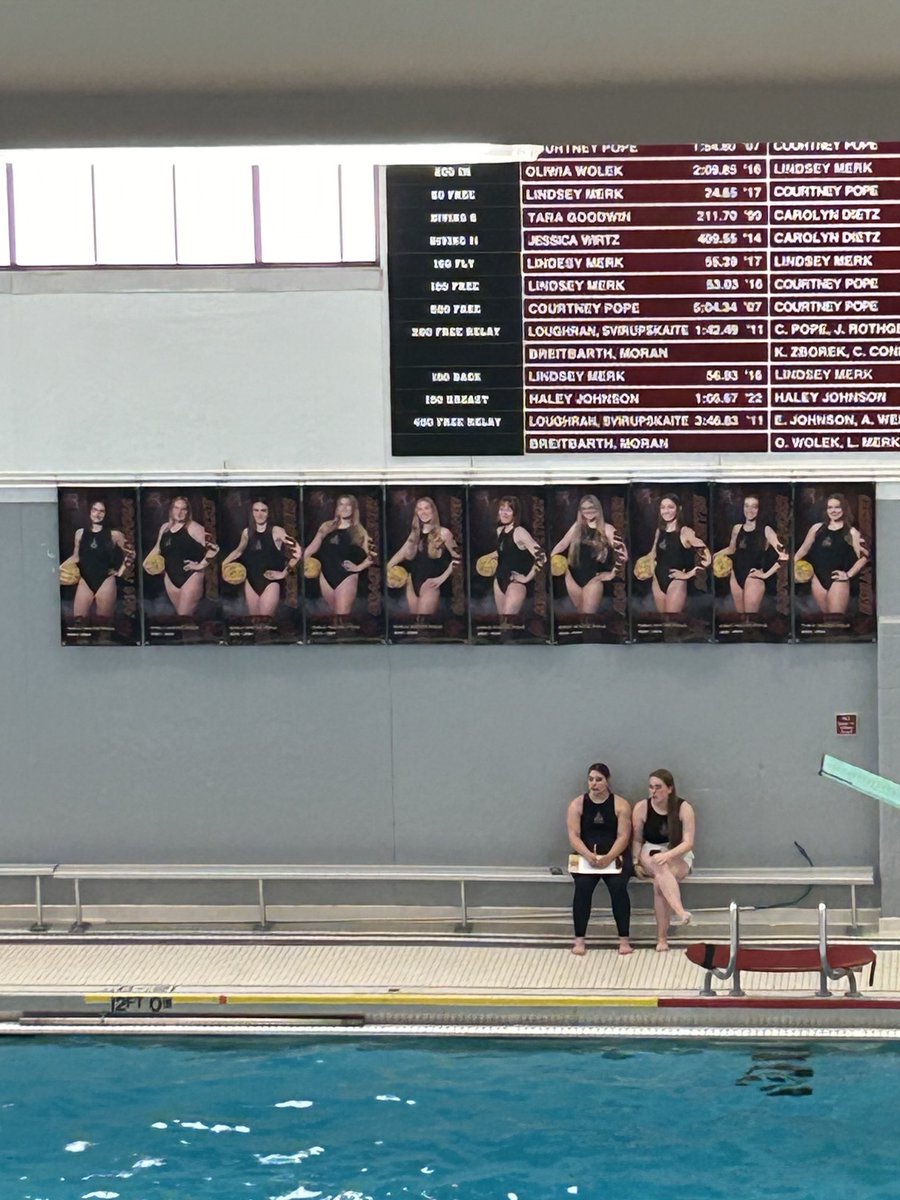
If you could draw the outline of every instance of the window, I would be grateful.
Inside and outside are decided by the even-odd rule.
[[[39,267],[219,265],[278,265],[373,263],[378,259],[377,164],[506,161],[536,156],[541,146],[443,145],[288,147],[117,148],[70,150],[0,151],[0,164],[6,164],[6,188],[0,187],[0,269]]]
[[[7,169],[0,192],[0,268],[119,266],[322,264],[377,261],[377,225],[374,158],[343,164],[340,149],[244,148],[48,150],[0,152]],[[7,205],[7,191],[12,197],[11,219]]]

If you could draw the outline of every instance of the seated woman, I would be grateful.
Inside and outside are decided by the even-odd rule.
[[[631,834],[631,810],[627,800],[609,790],[610,771],[607,765],[598,762],[590,766],[587,779],[588,790],[571,801],[567,811],[567,832],[571,848],[594,868],[604,868],[626,855]],[[573,904],[574,941],[571,953],[581,956],[586,952],[585,936],[592,907],[592,897],[598,881],[602,878],[610,895],[612,910],[619,938],[619,954],[626,955],[632,952],[630,941],[630,901],[627,889],[631,866],[625,859],[619,872],[606,874],[573,874],[575,888]]]
[[[653,879],[654,909],[657,927],[657,951],[668,951],[668,927],[687,925],[691,920],[691,913],[683,908],[679,884],[692,868],[695,830],[695,816],[692,804],[677,795],[674,778],[667,769],[657,769],[649,777],[648,798],[640,801],[634,806],[632,853],[636,875]]]

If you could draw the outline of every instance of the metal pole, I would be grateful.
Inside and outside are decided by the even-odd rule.
[[[42,909],[41,876],[35,876],[35,910],[36,920],[31,926],[31,931],[38,932],[45,931],[47,927],[43,922]]]
[[[732,901],[729,908],[730,918],[730,956],[733,967],[733,983],[729,994],[733,997],[744,997],[745,993],[741,986],[741,976],[739,964],[740,934],[739,909],[736,902]]]
[[[818,991],[814,994],[818,997],[823,998],[831,997],[831,993],[827,986],[827,968],[828,964],[827,955],[827,909],[823,901],[818,906],[819,946],[820,968],[820,982]]]
[[[269,927],[264,891],[264,879],[258,878],[258,891],[259,919],[258,928],[264,930]]]
[[[88,924],[83,919],[82,906],[80,892],[80,880],[76,878],[74,882],[75,920],[71,928],[70,932],[81,932],[88,928]]]

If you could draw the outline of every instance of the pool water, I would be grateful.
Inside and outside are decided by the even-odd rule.
[[[713,1044],[616,1041],[359,1040],[62,1038],[0,1039],[0,1199],[5,1200],[166,1200],[339,1200],[410,1200],[564,1200],[569,1197],[664,1200],[847,1200],[897,1197],[900,1191],[896,1138],[900,1048],[892,1044],[818,1043]]]

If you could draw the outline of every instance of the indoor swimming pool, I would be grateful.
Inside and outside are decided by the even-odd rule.
[[[468,1039],[104,1038],[6,1037],[0,1041],[0,1195],[5,1200],[238,1200],[409,1200],[546,1200],[603,1197],[679,1200],[855,1200],[897,1196],[896,1099],[900,1077],[900,1046],[885,1043],[596,1041],[586,1038],[532,1041]]]

